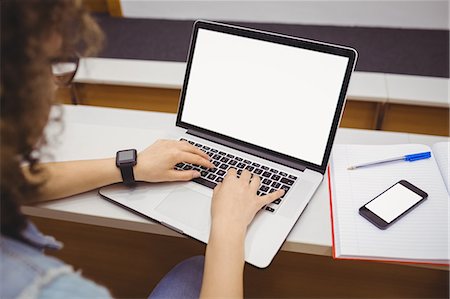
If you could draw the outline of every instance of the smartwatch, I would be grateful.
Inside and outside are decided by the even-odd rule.
[[[137,153],[136,149],[129,149],[125,150],[117,151],[116,156],[116,166],[120,169],[122,178],[125,185],[133,185],[135,182],[133,168],[137,163]]]

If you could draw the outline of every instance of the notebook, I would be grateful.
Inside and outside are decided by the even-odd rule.
[[[419,144],[377,145],[334,145],[329,174],[330,197],[333,240],[333,257],[343,259],[359,259],[438,264],[449,265],[449,202],[450,198],[448,185],[449,151],[449,142],[436,143],[431,147]],[[359,208],[392,185],[402,179],[407,180],[428,193],[428,199],[386,230],[380,230],[357,213]],[[431,151],[431,158],[412,162],[401,161],[353,170],[346,169],[351,165],[425,151]]]
[[[104,187],[98,191],[102,197],[142,216],[156,221],[180,233],[206,243],[209,239],[211,224],[211,201],[213,189],[224,177],[229,168],[245,169],[263,178],[258,194],[263,195],[281,188],[287,191],[281,200],[272,202],[258,213],[248,227],[245,242],[245,261],[262,269],[269,265],[306,207],[323,179],[342,112],[349,81],[355,65],[357,53],[351,48],[219,23],[198,20],[194,25],[184,81],[175,125],[180,134],[177,138],[187,141],[211,156],[215,167],[207,170],[183,160],[173,167],[179,171],[197,169],[202,176],[190,182],[178,182],[155,184],[140,183],[133,189],[120,184]]]

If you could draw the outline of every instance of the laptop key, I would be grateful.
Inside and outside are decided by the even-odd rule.
[[[228,169],[228,165],[226,164],[222,164],[218,167],[221,169],[225,169],[224,170]]]
[[[245,167],[246,165],[245,164],[241,162],[242,163],[238,163],[237,166],[237,167],[241,169]]]
[[[279,198],[282,198],[287,194],[290,189],[290,187],[285,185],[283,185],[282,184],[281,189],[284,189],[285,190],[285,194]]]
[[[288,177],[293,180],[296,180],[297,178],[297,177],[293,175],[289,175]]]
[[[223,170],[219,170],[216,174],[219,176],[223,176],[222,177],[227,173]]]
[[[230,160],[228,159],[230,158],[224,157],[221,159],[220,160],[221,162],[226,163]]]
[[[262,176],[267,178],[271,176],[272,174],[269,172],[265,171],[262,175]]]
[[[289,174],[283,172],[279,172],[279,176],[280,175],[284,177],[285,177]]]
[[[280,182],[287,185],[292,186],[294,182],[295,181],[286,178],[282,178]]]
[[[277,205],[281,203],[281,199],[279,198],[277,199],[271,203],[277,204]]]
[[[266,166],[265,167],[264,165],[260,167],[264,170],[269,170],[270,168]]]
[[[193,144],[197,147],[202,147],[202,145],[198,143]]]
[[[282,185],[278,182],[273,182],[271,186],[277,189]]]
[[[182,168],[185,170],[189,170],[192,169],[192,166],[190,165],[186,165]]]
[[[274,169],[270,169],[270,172],[272,172],[276,174],[277,172],[278,174],[278,170]]]
[[[266,178],[264,179],[263,179],[262,183],[266,185],[270,185],[272,182],[270,179]]]
[[[264,171],[258,168],[254,170],[254,173],[258,175],[259,175]]]
[[[244,160],[243,162],[247,164],[251,164],[252,162],[248,160]]]
[[[212,174],[210,174],[206,177],[211,180],[214,180],[217,176],[216,175],[211,173]]]
[[[282,177],[280,176],[275,174],[273,175],[272,175],[271,179],[277,181]]]
[[[218,183],[223,181],[223,178],[221,177],[217,177],[215,181],[218,182]]]
[[[205,150],[210,150],[210,147],[206,146],[201,147]]]
[[[214,182],[209,181],[201,177],[197,178],[194,178],[193,181],[194,181],[209,188],[213,189],[215,188],[217,184]]]
[[[232,160],[227,163],[232,166],[233,166],[237,164],[238,162],[236,160]]]
[[[231,154],[227,154],[227,156],[228,158],[233,159],[235,156]]]
[[[254,169],[254,167],[249,165],[244,168],[250,172],[252,172]]]
[[[268,187],[264,185],[260,187],[259,190],[261,190],[263,192],[268,192],[269,188],[270,187]]]
[[[234,159],[238,161],[243,161],[243,159],[239,157],[235,157]]]
[[[215,154],[212,158],[216,160],[219,160],[222,156],[218,154]]]
[[[255,162],[254,163],[253,161],[252,166],[256,167],[260,167],[260,164],[259,164]]]
[[[270,212],[274,212],[276,210],[272,208],[267,206],[265,209],[266,210]]]
[[[286,190],[284,191],[287,192],[290,190],[290,187],[285,185],[282,185],[281,188],[282,189]]]
[[[202,177],[206,177],[208,174],[208,172],[206,171],[201,171],[200,173]]]
[[[216,165],[216,167],[220,165],[220,162],[218,161],[214,161],[212,162],[215,167]]]
[[[222,151],[219,151],[219,154],[222,155],[226,155],[226,153]]]

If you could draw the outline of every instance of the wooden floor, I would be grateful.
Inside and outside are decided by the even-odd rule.
[[[449,272],[402,265],[357,261],[342,261],[334,260],[330,257],[284,252],[280,252],[269,268],[262,270],[247,265],[245,271],[245,295],[251,298],[412,298],[449,298]],[[34,220],[43,231],[64,242],[66,246],[63,250],[53,254],[83,271],[84,275],[108,287],[115,296],[122,298],[145,298],[161,278],[176,264],[186,258],[204,253],[205,246],[197,241],[185,238],[168,237],[53,220],[34,218]],[[340,127],[372,129],[429,134],[449,136],[449,109],[399,105],[383,105],[371,102],[349,100],[346,105]],[[168,112],[176,113],[180,90],[102,85],[76,84],[76,94],[80,104]],[[66,103],[70,102],[70,90],[59,90],[58,99]]]

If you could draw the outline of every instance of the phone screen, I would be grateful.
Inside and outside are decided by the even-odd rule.
[[[389,189],[364,206],[369,210],[385,221],[386,223],[390,223],[410,208],[423,199],[423,197],[410,189],[399,183],[397,183]]]

